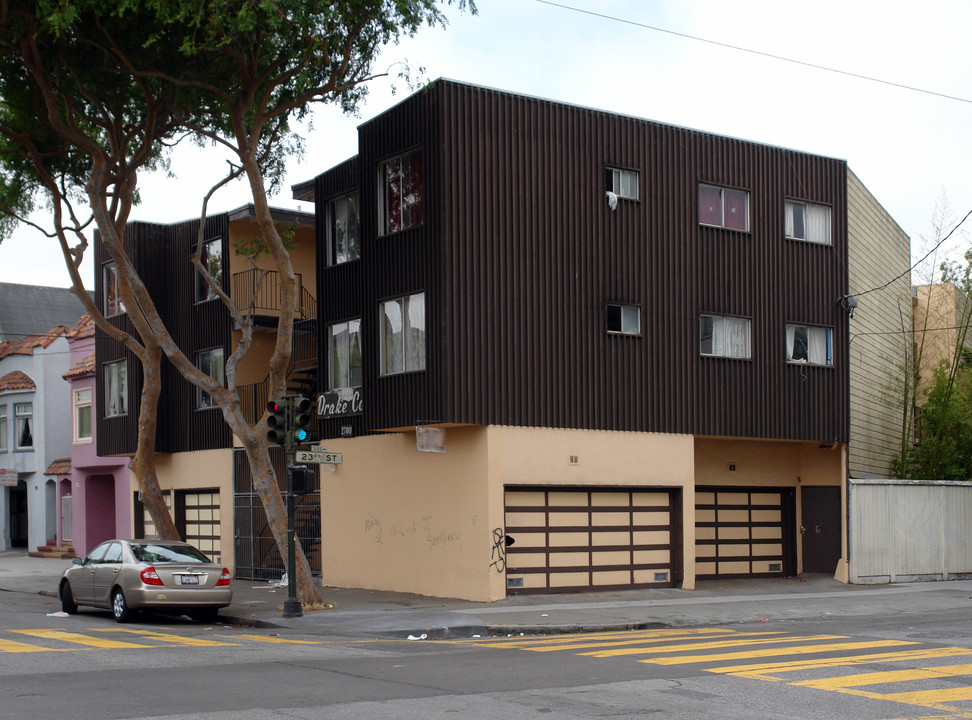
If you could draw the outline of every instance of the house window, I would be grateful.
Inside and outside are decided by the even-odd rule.
[[[617,197],[622,198],[635,200],[639,199],[639,173],[636,171],[613,168],[606,168],[606,182],[607,190],[615,194]]]
[[[793,363],[804,363],[812,365],[833,366],[832,328],[824,327],[793,324],[786,324],[786,341],[787,361]]]
[[[329,361],[328,378],[328,385],[329,389],[360,387],[363,383],[363,370],[361,348],[360,325],[360,319],[348,320],[350,321],[331,324],[328,336],[328,355]]]
[[[708,225],[743,231],[749,231],[748,193],[745,191],[700,184],[699,189],[699,222],[704,225]]]
[[[700,320],[700,353],[704,356],[749,359],[751,355],[751,321],[747,318],[716,315],[701,315]]]
[[[788,200],[785,203],[785,237],[789,238],[827,245],[831,244],[831,210],[829,206]]]
[[[8,452],[8,427],[7,406],[5,405],[0,406],[0,452]]]
[[[394,233],[421,224],[423,220],[423,184],[422,157],[420,151],[416,150],[384,162],[381,167],[384,217],[383,222],[386,234]]]
[[[607,332],[614,333],[636,335],[640,334],[640,307],[632,305],[609,304],[607,307]]]
[[[381,371],[381,375],[389,375],[424,370],[426,361],[425,332],[425,297],[424,292],[382,302],[380,319]]]
[[[225,383],[224,370],[224,348],[215,348],[197,353],[196,358],[196,366],[204,373],[221,384]],[[207,409],[216,407],[216,402],[211,395],[197,387],[197,409]]]
[[[329,207],[330,244],[329,251],[329,264],[334,265],[360,259],[360,224],[358,194],[355,193],[338,198],[330,202]]]
[[[223,262],[222,253],[222,239],[215,239],[204,242],[200,254],[201,261],[206,270],[205,276],[194,268],[195,286],[195,302],[199,303],[216,298],[217,296],[213,288],[215,286],[221,286]]]
[[[127,359],[105,364],[105,417],[110,417],[127,415],[128,405]]]
[[[90,387],[75,390],[73,394],[74,420],[74,443],[90,442],[92,438],[92,392]]]
[[[32,424],[32,403],[14,403],[15,430],[15,449],[33,449]]]
[[[118,268],[114,262],[108,262],[103,267],[103,277],[104,299],[103,311],[106,317],[124,314],[126,310],[120,294],[119,275]]]

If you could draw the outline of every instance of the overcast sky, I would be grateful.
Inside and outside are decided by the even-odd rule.
[[[929,248],[932,215],[946,195],[954,225],[972,209],[972,46],[967,36],[972,23],[972,3],[962,0],[889,1],[673,0],[477,0],[480,14],[473,16],[448,7],[449,28],[424,29],[414,38],[388,48],[375,66],[378,71],[405,59],[413,69],[424,66],[427,79],[442,77],[844,159],[910,237],[916,258]],[[400,85],[395,97],[389,80],[376,80],[359,118],[346,117],[331,108],[317,111],[304,158],[288,165],[287,189],[271,199],[274,206],[295,207],[288,186],[309,179],[356,153],[356,125],[390,108],[408,92]],[[143,176],[138,180],[144,203],[135,209],[133,219],[170,223],[199,216],[202,196],[222,168],[221,155],[188,148],[177,150],[171,167],[175,177]],[[59,286],[71,284],[55,242],[28,228],[0,244],[0,281]],[[245,185],[238,183],[222,190],[210,206],[211,212],[232,209],[251,201]],[[953,254],[965,251],[969,241],[961,229],[943,248]],[[87,287],[94,288],[90,259],[83,270]]]

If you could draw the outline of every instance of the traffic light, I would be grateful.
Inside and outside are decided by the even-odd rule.
[[[286,445],[287,439],[289,404],[286,398],[276,401],[271,400],[267,404],[267,409],[268,413],[267,424],[268,429],[267,436],[268,440],[273,444],[280,445]]]
[[[311,401],[307,398],[303,396],[297,396],[293,398],[291,425],[293,433],[293,438],[296,443],[302,443],[307,441],[309,437],[308,427],[311,421],[310,408],[311,410]]]

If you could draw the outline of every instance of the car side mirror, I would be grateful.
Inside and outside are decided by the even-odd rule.
[[[82,558],[78,557],[74,557],[72,560],[72,564],[77,565],[82,565],[84,564],[84,560]]]

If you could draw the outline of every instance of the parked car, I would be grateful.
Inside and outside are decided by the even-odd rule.
[[[219,609],[228,606],[232,600],[231,575],[227,569],[210,561],[204,554],[190,544],[176,541],[114,539],[100,543],[84,559],[76,558],[60,579],[59,592],[63,611],[70,614],[77,612],[79,605],[110,609],[118,623],[128,622],[141,610],[169,613],[184,613],[201,622],[210,622],[216,619]]]

